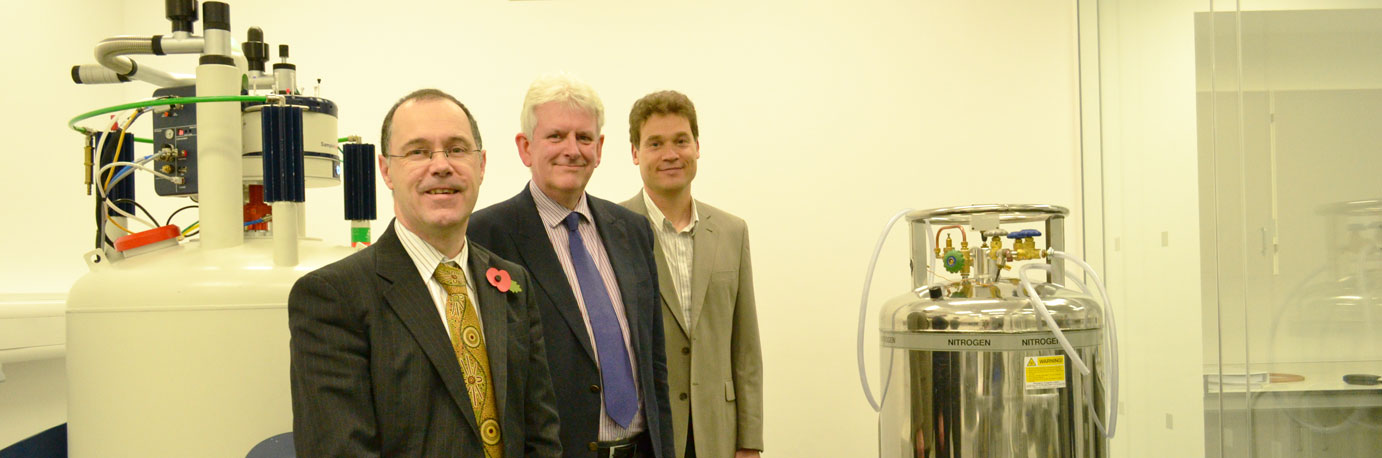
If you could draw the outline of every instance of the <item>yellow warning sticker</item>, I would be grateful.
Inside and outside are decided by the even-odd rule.
[[[1054,356],[1032,357],[1023,357],[1025,389],[1029,390],[1040,389],[1062,388],[1066,387],[1065,376],[1065,357],[1061,355]]]

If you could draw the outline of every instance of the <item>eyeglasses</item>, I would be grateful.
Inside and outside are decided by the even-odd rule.
[[[385,154],[393,158],[398,158],[408,163],[423,163],[431,160],[434,154],[439,153],[443,155],[447,160],[454,162],[458,162],[468,158],[482,150],[476,149],[472,150],[462,146],[455,146],[442,150],[413,149],[399,155]]]

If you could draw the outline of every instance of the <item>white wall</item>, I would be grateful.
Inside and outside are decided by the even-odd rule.
[[[3,209],[15,220],[0,230],[0,254],[6,262],[0,262],[0,293],[37,293],[64,292],[85,269],[80,255],[94,247],[93,202],[86,196],[81,161],[82,136],[67,128],[67,119],[88,110],[123,102],[118,92],[109,87],[94,89],[78,87],[69,78],[72,64],[93,62],[92,48],[101,38],[122,33],[119,2],[59,0],[47,2],[7,2],[6,12],[0,20],[0,36],[8,45],[0,52],[9,63],[4,82],[0,87],[3,126],[8,142],[5,155],[10,165],[8,174],[0,183],[0,195],[5,195]]]
[[[862,397],[854,368],[854,324],[860,279],[878,229],[895,210],[993,202],[1051,203],[1072,208],[1070,247],[1080,247],[1080,188],[1074,4],[1062,1],[924,2],[867,1],[757,2],[503,1],[399,2],[232,2],[232,27],[238,43],[252,24],[264,27],[268,42],[292,44],[301,84],[311,91],[316,78],[322,78],[322,94],[341,105],[340,134],[359,134],[376,143],[382,114],[400,96],[418,87],[435,86],[456,94],[476,114],[490,156],[480,206],[513,196],[529,178],[513,147],[523,90],[539,74],[562,70],[578,74],[600,90],[607,109],[605,160],[588,189],[597,196],[621,201],[639,189],[639,177],[629,158],[626,112],[636,97],[665,87],[688,93],[698,105],[703,155],[695,195],[745,218],[751,226],[765,361],[767,447],[774,456],[809,457],[868,456],[876,449],[875,417]],[[19,151],[41,151],[58,159],[5,185],[8,196],[33,195],[32,188],[50,192],[42,211],[60,231],[6,228],[4,252],[13,259],[46,259],[40,266],[6,263],[3,290],[63,291],[83,272],[78,257],[90,244],[89,201],[81,192],[77,150],[81,138],[58,128],[73,114],[124,99],[146,97],[151,88],[141,82],[123,87],[74,87],[65,79],[67,65],[87,62],[95,36],[62,46],[59,55],[32,57],[49,71],[35,77],[62,93],[101,96],[88,101],[69,96],[39,115],[9,111],[0,116],[46,134],[18,136]],[[338,188],[309,191],[309,235],[345,242]],[[118,11],[95,13],[87,20],[124,15],[120,34],[166,33],[162,2],[127,0]],[[876,304],[907,286],[905,240],[895,235],[875,285]],[[160,218],[186,201],[141,197]],[[18,106],[39,102],[43,94],[17,90]],[[374,234],[382,232],[392,212],[381,206]],[[390,201],[381,181],[379,202]],[[187,62],[169,57],[147,62]]]
[[[81,147],[83,138],[66,127],[66,120],[87,109],[121,102],[115,91],[85,91],[70,82],[70,65],[91,60],[91,48],[99,39],[121,32],[120,3],[69,0],[39,2],[7,2],[0,18],[0,42],[6,43],[0,54],[8,64],[4,84],[0,85],[0,123],[8,144],[3,153],[9,164],[7,176],[0,181],[1,208],[12,218],[0,231],[0,318],[14,293],[64,293],[85,267],[79,255],[92,247],[92,205],[82,186]],[[63,358],[4,363],[5,382],[0,382],[0,448],[66,421],[66,381]],[[8,344],[19,345],[9,334],[0,338]]]

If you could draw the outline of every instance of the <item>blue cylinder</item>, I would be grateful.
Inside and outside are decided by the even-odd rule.
[[[371,144],[352,144],[343,145],[343,154],[344,167],[343,179],[345,220],[376,220],[375,169],[374,158],[375,146]]]
[[[294,106],[263,106],[262,111],[262,138],[263,146],[264,198],[265,202],[303,202],[305,198],[305,183],[302,109]]]

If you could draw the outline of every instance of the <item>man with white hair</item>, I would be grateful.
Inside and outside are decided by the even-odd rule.
[[[502,257],[520,263],[530,270],[541,315],[560,421],[560,438],[566,457],[639,457],[674,458],[657,269],[653,257],[653,236],[646,219],[614,203],[588,195],[584,189],[601,159],[603,106],[592,87],[563,75],[535,80],[526,94],[521,116],[522,130],[515,138],[521,161],[531,169],[532,181],[514,197],[473,214],[467,235]]]

